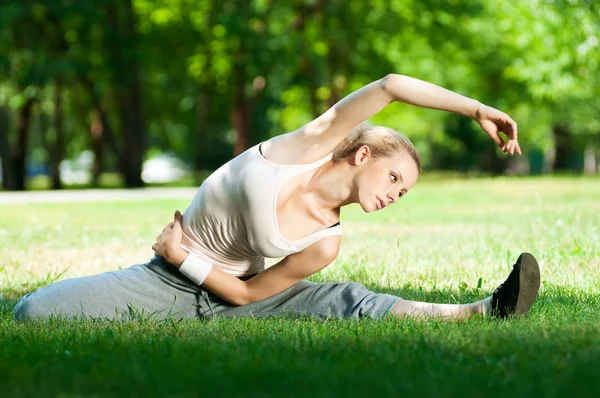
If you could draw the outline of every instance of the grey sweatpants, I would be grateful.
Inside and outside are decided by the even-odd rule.
[[[285,315],[325,318],[377,318],[386,315],[400,298],[389,294],[379,294],[369,291],[361,284],[349,282],[339,283],[316,283],[304,280],[278,294],[263,300],[242,306],[234,306],[207,290],[195,284],[180,273],[178,269],[156,255],[150,262],[131,266],[122,270],[106,272],[101,274],[64,280],[39,289],[23,297],[14,309],[15,320],[20,321],[46,318],[54,316],[128,320],[137,314],[151,316],[158,321],[168,317],[197,319],[217,316],[222,317],[259,317]]]

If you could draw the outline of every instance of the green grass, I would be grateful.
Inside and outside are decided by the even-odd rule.
[[[399,204],[371,215],[363,214],[356,205],[342,212],[343,246],[336,262],[309,279],[320,282],[357,281],[376,291],[392,293],[409,299],[450,303],[462,303],[484,298],[505,278],[520,251],[530,251],[539,259],[542,275],[542,289],[529,317],[504,322],[479,318],[458,322],[398,320],[391,317],[379,320],[248,319],[156,322],[145,316],[128,323],[51,321],[24,325],[12,323],[12,307],[23,294],[58,279],[102,272],[144,262],[151,256],[150,245],[175,208],[185,209],[187,201],[177,200],[39,205],[0,205],[0,375],[0,396],[211,396],[371,396],[518,397],[586,397],[599,395],[598,362],[600,347],[600,179],[560,178],[530,179],[428,180],[419,183]]]

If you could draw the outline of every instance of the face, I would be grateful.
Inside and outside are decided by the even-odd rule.
[[[400,197],[404,195],[413,187],[417,180],[418,176],[418,169],[416,163],[408,153],[404,151],[399,152],[389,157],[373,160],[370,156],[370,150],[367,146],[363,146],[357,152],[354,158],[355,165],[359,167],[355,181],[358,193],[358,201],[364,211],[368,213],[374,211],[379,210],[396,202]]]

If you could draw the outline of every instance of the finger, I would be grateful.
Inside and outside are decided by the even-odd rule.
[[[504,149],[505,143],[503,139],[498,135],[497,131],[491,130],[486,130],[486,131],[491,139],[502,149]]]
[[[508,141],[507,149],[507,153],[511,155],[513,154],[514,146],[514,139],[513,141],[512,139]]]
[[[180,222],[178,223],[182,224],[182,215],[179,210],[176,210],[174,216],[175,223],[176,222]]]
[[[517,149],[516,150],[519,155],[522,155],[521,148],[520,150],[520,146],[517,141],[516,146]]]
[[[509,118],[508,121],[510,129],[511,134],[511,138],[515,139],[516,141],[518,138],[518,128],[517,123],[513,120]]]
[[[508,143],[504,141],[501,137],[497,137],[499,138],[499,145],[503,152],[507,151],[506,150],[507,145]]]
[[[510,141],[512,138],[510,131],[510,128],[507,120],[501,120],[499,124],[498,125],[499,129],[507,138],[507,142],[511,142]]]

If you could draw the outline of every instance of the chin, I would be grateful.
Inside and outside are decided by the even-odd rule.
[[[378,210],[376,208],[366,207],[361,203],[360,205],[363,211],[363,212],[368,213]]]
[[[357,202],[365,213],[369,213],[373,212],[377,210],[377,206],[373,203],[372,196],[371,194],[361,195],[359,192],[358,200]],[[365,200],[363,200],[364,195],[365,196],[366,196]]]

